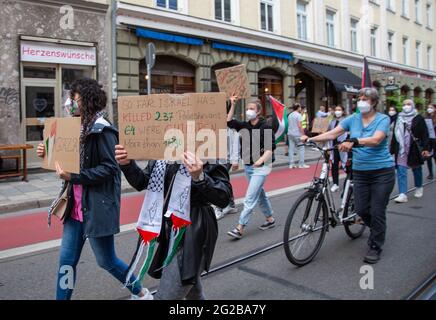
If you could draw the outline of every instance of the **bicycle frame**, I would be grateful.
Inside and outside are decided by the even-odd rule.
[[[347,173],[344,190],[341,202],[340,208],[337,209],[332,193],[329,187],[330,185],[329,175],[330,169],[330,163],[329,152],[334,150],[337,147],[329,148],[321,148],[316,145],[310,145],[316,147],[320,152],[324,159],[320,176],[313,179],[311,187],[308,189],[312,189],[316,194],[317,200],[319,200],[321,196],[325,199],[329,213],[330,217],[333,219],[331,223],[332,227],[336,227],[336,225],[340,224],[354,217],[350,216],[345,219],[344,220],[342,214],[347,204],[348,195],[353,185],[351,173]]]

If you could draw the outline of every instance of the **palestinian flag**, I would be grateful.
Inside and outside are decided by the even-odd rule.
[[[371,88],[372,86],[371,78],[370,73],[369,66],[366,56],[364,59],[364,63],[362,73],[362,85],[361,83],[362,88]]]
[[[48,157],[48,165],[50,165],[52,160],[53,150],[54,145],[56,137],[57,131],[57,123],[55,120],[51,125],[49,136],[47,138],[45,142],[46,153]]]
[[[271,106],[273,113],[273,121],[272,125],[275,136],[276,142],[277,143],[284,141],[285,136],[288,130],[288,121],[287,116],[286,107],[276,99],[270,95],[266,97]]]

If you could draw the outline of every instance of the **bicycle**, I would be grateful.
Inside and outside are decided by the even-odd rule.
[[[352,169],[347,170],[347,174],[344,191],[342,196],[341,207],[337,210],[330,188],[329,171],[330,173],[330,158],[329,153],[338,147],[330,148],[320,148],[316,143],[307,143],[303,145],[316,148],[321,154],[324,159],[320,176],[316,178],[316,173],[312,182],[305,193],[300,196],[294,204],[290,211],[286,221],[283,239],[285,253],[289,261],[296,266],[303,266],[309,263],[315,258],[321,247],[326,233],[330,227],[334,228],[343,224],[346,233],[350,238],[355,239],[360,237],[365,230],[365,226],[357,221],[358,217],[354,211],[353,185],[352,178]],[[308,247],[309,244],[314,244],[313,248]],[[304,254],[302,249],[306,249],[307,253]]]

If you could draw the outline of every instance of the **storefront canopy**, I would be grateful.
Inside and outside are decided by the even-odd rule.
[[[169,42],[186,44],[191,45],[197,46],[201,46],[205,43],[202,39],[190,37],[183,36],[167,33],[159,32],[142,28],[137,28],[136,30],[136,34],[139,38],[140,37],[158,40]]]
[[[265,56],[283,59],[289,60],[293,60],[293,55],[289,53],[286,53],[275,51],[263,49],[256,49],[256,48],[240,46],[229,44],[218,42],[213,42],[212,44],[212,48],[218,49],[235,52]]]
[[[318,75],[331,81],[335,87],[338,92],[344,92],[357,93],[361,86],[361,78],[360,78],[346,69],[344,68],[325,65],[310,62],[302,61],[300,63],[303,67],[312,72]]]

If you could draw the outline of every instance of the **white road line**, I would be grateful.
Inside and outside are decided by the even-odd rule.
[[[61,244],[61,239],[56,239],[58,240],[53,240],[20,247],[0,251],[0,261],[4,259],[37,252],[49,249],[58,248]],[[267,197],[272,197],[303,189],[309,186],[311,182],[305,183],[280,189],[275,190],[267,192]],[[135,230],[136,226],[136,222],[132,224],[128,224],[120,226],[120,233],[123,233]],[[235,204],[239,205],[243,203],[244,198],[235,199]]]

